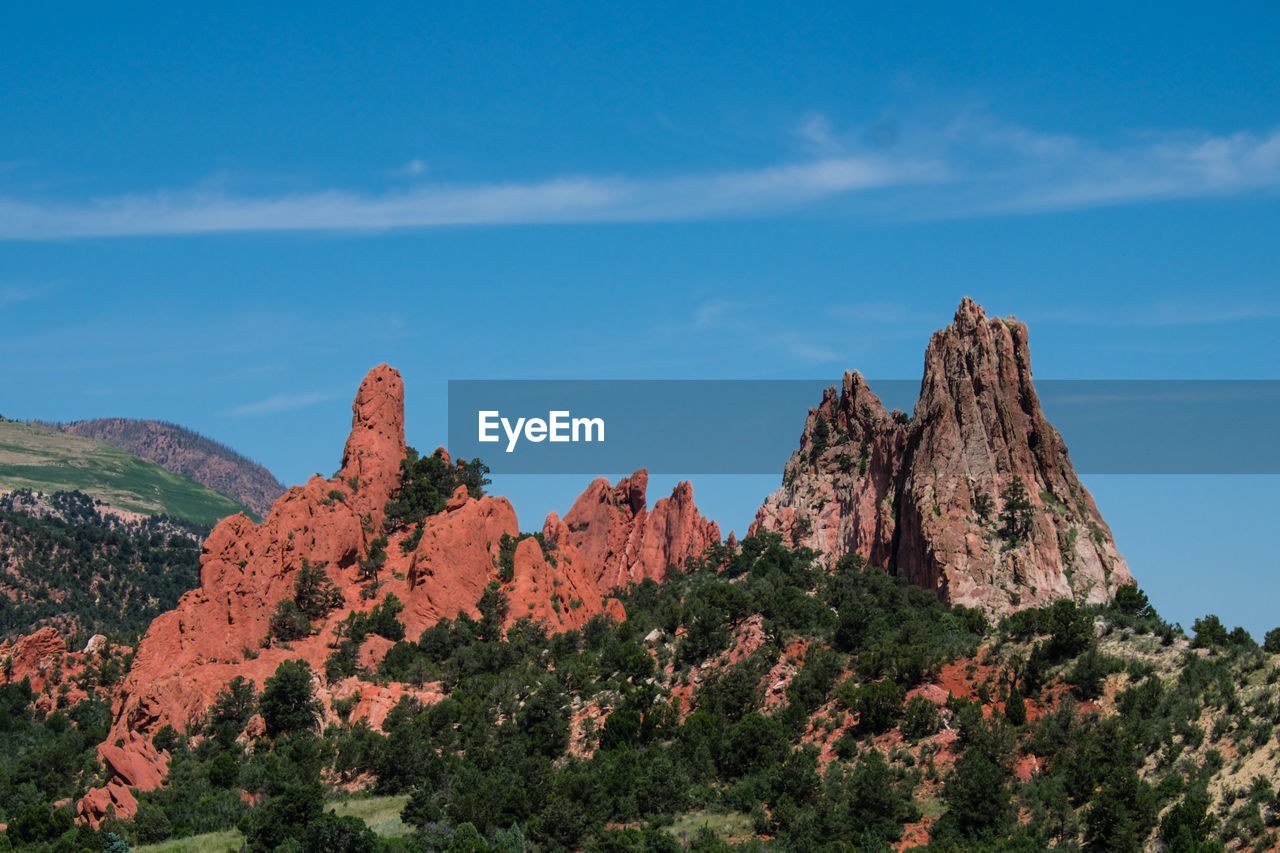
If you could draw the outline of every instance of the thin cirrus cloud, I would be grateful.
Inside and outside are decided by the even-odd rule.
[[[852,200],[852,214],[891,220],[1027,214],[1168,200],[1274,193],[1280,186],[1280,129],[1261,134],[1146,133],[1108,144],[1063,134],[1049,134],[966,115],[941,128],[916,128],[888,135],[892,142],[869,152],[847,143],[825,116],[809,116],[794,132],[812,159],[757,168],[673,177],[597,176],[559,177],[542,180],[462,184],[434,183],[385,192],[329,190],[260,197],[196,190],[121,195],[74,202],[45,202],[0,195],[0,241],[245,232],[359,230],[488,225],[659,222],[776,215],[830,199]]]
[[[1221,136],[1187,132],[1138,134],[1109,146],[1081,138],[1057,134],[1044,134],[1013,126],[990,123],[962,129],[948,141],[952,155],[972,164],[950,193],[943,193],[935,216],[965,216],[1048,212],[1175,200],[1273,193],[1280,189],[1280,127],[1262,135],[1244,131]]]
[[[1135,305],[1115,306],[1104,312],[1057,307],[1031,313],[1034,322],[1051,324],[1159,328],[1163,327],[1204,326],[1280,319],[1280,303],[1272,299],[1241,302],[1217,302],[1210,304],[1199,302],[1158,301],[1150,305]]]
[[[341,230],[479,225],[665,221],[770,212],[836,195],[929,179],[934,165],[852,156],[745,171],[651,180],[622,177],[557,178],[539,182],[450,185],[441,184],[382,194],[365,194],[333,190],[271,198],[192,192],[167,192],[100,199],[80,204],[43,204],[0,198],[0,239],[29,240],[257,231]]]
[[[46,286],[25,284],[5,284],[0,286],[0,308],[32,301],[40,298],[50,289]]]
[[[339,395],[327,392],[305,392],[301,393],[287,393],[277,394],[265,399],[232,407],[222,412],[224,416],[236,418],[248,418],[272,415],[304,408],[335,399]]]

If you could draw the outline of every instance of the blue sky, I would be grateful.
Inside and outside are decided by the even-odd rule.
[[[407,378],[410,443],[426,449],[444,441],[444,383],[451,378],[835,378],[848,367],[882,378],[918,378],[928,333],[948,322],[961,295],[1029,322],[1037,378],[1280,378],[1280,57],[1278,13],[1264,4],[1184,6],[1176,15],[1077,4],[1035,19],[1004,6],[806,4],[802,10],[750,4],[593,5],[588,13],[517,4],[307,4],[189,10],[160,5],[25,7],[7,11],[0,55],[0,413],[55,420],[114,415],[163,418],[198,429],[265,463],[287,483],[336,468],[353,390],[368,367],[386,360]],[[1280,507],[1274,477],[1090,477],[1088,481],[1135,572],[1167,617],[1185,622],[1209,610],[1258,633],[1280,621],[1265,604],[1280,596],[1280,575],[1267,534]],[[740,532],[777,478],[693,478],[703,511]],[[581,477],[500,480],[530,529],[582,490]]]

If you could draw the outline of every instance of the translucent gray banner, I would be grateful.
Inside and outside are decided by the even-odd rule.
[[[646,468],[658,474],[779,474],[798,441],[808,409],[819,404],[826,380],[450,380],[448,393],[449,449],[456,456],[481,457],[496,474],[600,474]],[[1091,474],[1280,474],[1280,380],[1042,380],[1036,385],[1045,415],[1064,437],[1077,472]],[[889,380],[868,383],[888,408],[911,412],[920,387],[919,381]]]

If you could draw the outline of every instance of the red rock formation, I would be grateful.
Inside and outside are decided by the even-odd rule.
[[[806,545],[822,552],[828,566],[847,553],[861,554],[875,565],[889,565],[894,554],[895,510],[891,499],[908,441],[903,417],[889,414],[858,372],[845,373],[840,390],[827,388],[817,409],[809,411],[799,448],[784,468],[784,486],[765,501],[749,531],[752,535],[762,529],[782,532],[789,543]],[[829,447],[820,454],[820,465],[812,461],[820,422],[825,423]]]
[[[938,592],[946,602],[978,607],[994,615],[1068,596],[1087,603],[1104,601],[1133,579],[1092,499],[1073,471],[1063,440],[1042,413],[1031,376],[1027,326],[1013,319],[988,319],[980,306],[965,298],[952,325],[934,335],[927,350],[921,392],[912,418],[889,414],[857,373],[845,374],[841,390],[829,389],[806,421],[800,448],[787,463],[783,487],[766,500],[750,529],[780,531],[788,541],[822,550],[827,564],[853,552]],[[1032,506],[1030,534],[1017,540],[1000,534],[999,519],[1003,498],[1016,477],[1022,479]]]
[[[405,458],[404,413],[404,386],[399,372],[384,364],[370,371],[361,384],[352,405],[352,428],[344,449],[340,479],[350,482],[356,477],[368,503],[380,511],[397,484],[400,461]]]
[[[438,683],[427,684],[419,688],[397,683],[379,684],[363,682],[353,677],[345,680],[334,688],[332,692],[333,699],[357,700],[349,715],[351,720],[366,720],[371,727],[380,728],[388,714],[402,698],[409,697],[424,704],[431,704],[445,697]],[[331,715],[324,720],[326,725],[331,722],[338,722],[336,715]],[[266,733],[260,716],[255,718],[263,727],[261,733]]]
[[[595,480],[577,500],[561,523],[552,515],[543,531],[558,543],[568,542],[599,572],[597,583],[603,589],[611,589],[632,580],[652,579],[663,580],[669,568],[683,566],[686,560],[698,556],[711,544],[721,542],[717,524],[704,518],[693,503],[691,485],[686,482],[680,483],[668,498],[660,499],[651,511],[646,510],[647,471],[642,469],[612,486],[603,478]]]
[[[6,642],[0,645],[0,662],[3,666],[0,676],[5,684],[19,682],[25,678],[29,681],[34,692],[38,693],[42,691],[49,673],[56,668],[60,669],[67,654],[67,649],[64,639],[52,627],[44,627],[29,635],[19,638],[11,644]]]
[[[644,471],[612,487],[602,479],[592,484],[561,523],[553,513],[544,524],[545,547],[532,537],[516,541],[508,575],[503,566],[503,538],[521,536],[515,512],[505,497],[470,498],[463,487],[451,496],[444,511],[425,520],[416,546],[400,547],[415,532],[403,529],[390,532],[375,602],[362,598],[359,564],[383,529],[384,505],[397,486],[404,454],[403,384],[397,371],[381,364],[364,379],[353,403],[352,428],[339,474],[329,481],[318,476],[280,498],[260,525],[240,514],[223,520],[207,538],[201,559],[200,586],[182,597],[175,609],[155,619],[142,640],[115,707],[113,727],[99,752],[111,774],[111,783],[80,800],[79,813],[96,824],[111,806],[118,816],[130,816],[137,807],[130,789],[149,789],[161,783],[168,757],[151,747],[151,738],[163,724],[194,732],[220,690],[237,674],[261,686],[284,659],[305,659],[318,674],[332,650],[338,623],[353,611],[366,611],[389,592],[406,605],[399,617],[411,639],[439,620],[465,612],[476,617],[476,605],[488,583],[499,583],[510,602],[506,623],[529,617],[555,631],[578,627],[598,612],[625,619],[620,603],[607,597],[610,590],[632,579],[658,577],[719,540],[718,529],[696,511],[687,482],[646,512]],[[318,623],[310,636],[283,646],[269,637],[270,616],[279,602],[292,595],[303,561],[322,568],[343,595],[343,604]],[[317,677],[317,693],[327,707],[332,697],[360,696],[352,714],[379,723],[401,694],[429,699],[437,694],[397,686],[375,689],[348,681],[330,685]],[[389,644],[372,639],[362,651],[361,664],[375,667]]]
[[[118,664],[127,659],[132,650],[125,646],[110,647],[103,635],[95,635],[81,652],[68,651],[64,638],[52,627],[45,627],[11,642],[0,643],[0,684],[18,683],[26,679],[35,696],[34,705],[41,713],[47,714],[59,707],[70,707],[88,697],[86,691],[79,685],[87,667],[112,659]]]

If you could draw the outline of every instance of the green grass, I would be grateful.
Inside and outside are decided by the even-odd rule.
[[[326,803],[326,809],[331,809],[339,816],[354,816],[362,819],[378,835],[384,837],[402,837],[412,833],[414,828],[406,824],[400,819],[400,814],[409,799],[407,795],[385,796],[373,797],[354,795],[349,798],[331,800]]]
[[[136,847],[136,853],[226,853],[230,851],[239,851],[244,837],[239,831],[232,829],[181,839],[172,839],[161,843]]]
[[[101,442],[22,422],[0,421],[0,489],[31,489],[47,493],[78,490],[120,509],[149,514],[165,514],[204,526],[211,526],[223,517],[245,510],[240,504],[184,477],[170,473],[159,466]]]
[[[703,827],[711,829],[718,837],[725,840],[754,835],[754,825],[750,816],[740,812],[720,813],[705,811],[698,811],[678,816],[672,825],[666,829],[684,846],[688,846]]]
[[[400,820],[400,813],[409,799],[407,795],[373,797],[356,794],[328,800],[325,804],[326,811],[333,811],[339,816],[354,816],[364,820],[371,830],[383,837],[403,837],[412,833],[414,829]],[[232,829],[181,839],[173,839],[156,844],[137,847],[134,853],[225,853],[239,850],[244,837],[239,831]]]
[[[916,804],[920,810],[921,817],[926,818],[937,818],[946,810],[941,800],[933,798],[922,800],[917,800]]]

